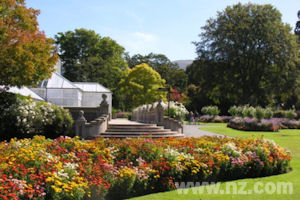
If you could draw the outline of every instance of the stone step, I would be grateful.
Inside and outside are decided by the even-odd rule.
[[[137,129],[143,128],[147,128],[158,129],[162,129],[165,127],[161,126],[127,126],[113,125],[108,125],[108,128],[118,128],[122,129],[127,128],[139,128]]]
[[[157,129],[151,128],[138,128],[140,129],[132,128],[110,128],[110,127],[105,131],[108,132],[166,132],[171,131],[170,129],[166,129],[158,128]]]
[[[136,138],[140,137],[147,138],[145,137],[155,138],[159,138],[172,137],[181,138],[185,136],[183,134],[175,133],[177,134],[157,135],[131,135],[133,134],[129,135],[130,134],[126,135],[119,135],[103,134],[94,136],[94,138],[100,137],[109,138]]]
[[[133,123],[135,124],[107,124],[110,126],[119,126],[123,127],[134,126],[139,127],[148,126],[155,127],[158,125],[154,124],[149,124],[135,123],[137,124]]]
[[[108,134],[115,135],[164,135],[175,134],[179,134],[176,132],[169,131],[153,132],[138,132],[140,131],[134,132],[124,132],[126,131],[120,132],[110,132],[106,131],[105,133],[101,133],[103,134],[110,135]]]

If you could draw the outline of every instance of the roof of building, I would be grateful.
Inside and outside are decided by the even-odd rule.
[[[49,78],[43,81],[39,84],[39,87],[44,88],[79,88],[76,86],[70,81],[61,75],[56,72],[53,72],[51,78]]]
[[[94,82],[73,82],[73,84],[82,90],[88,92],[96,92],[111,93],[111,91],[98,83]]]
[[[62,89],[67,88],[71,88],[78,89],[81,91],[90,92],[94,92],[111,93],[111,91],[100,84],[95,82],[72,82],[67,79],[58,73],[57,72],[53,72],[51,78],[49,78],[41,82],[40,81],[39,87],[42,88],[60,88]]]
[[[24,86],[20,88],[16,87],[10,87],[8,91],[9,92],[22,95],[25,96],[29,96],[34,99],[40,101],[46,101],[43,98],[38,95],[28,88]],[[4,88],[4,86],[0,86],[0,88]]]

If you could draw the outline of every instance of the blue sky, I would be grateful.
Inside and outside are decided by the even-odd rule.
[[[195,46],[190,42],[199,40],[198,35],[205,24],[207,19],[216,17],[217,11],[225,10],[226,6],[235,4],[239,2],[248,4],[249,0],[167,0],[27,0],[27,6],[39,9],[41,13],[38,18],[41,30],[44,30],[48,37],[52,37],[59,32],[63,32],[80,28],[91,29],[102,36],[109,36],[123,46],[130,55],[139,54],[145,55],[151,52],[164,54],[172,60],[189,59],[193,59],[196,57],[195,50]],[[297,13],[300,8],[300,0],[253,0],[249,2],[265,4],[268,3],[276,7],[282,14],[282,21],[294,27],[297,20]]]

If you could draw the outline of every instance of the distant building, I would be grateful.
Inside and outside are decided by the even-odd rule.
[[[112,105],[112,92],[108,89],[98,83],[94,82],[71,82],[61,75],[61,61],[59,60],[54,67],[56,71],[52,73],[51,77],[39,83],[38,88],[30,88],[24,87],[20,88],[14,87],[9,88],[9,92],[20,94],[24,96],[30,96],[36,101],[47,101],[56,105],[67,107],[98,107],[102,100],[102,96],[104,93],[107,97],[107,101],[109,105],[109,113],[111,113]],[[5,87],[4,86],[0,86],[0,89]]]
[[[72,82],[68,80],[64,77],[56,72],[53,72],[51,78],[45,80],[41,82],[37,88],[32,88],[30,89],[36,93],[44,99],[56,105],[68,107],[95,107],[99,106],[102,100],[102,94],[106,94],[107,98],[107,102],[109,103],[109,111],[111,111],[112,99],[112,92],[108,89],[98,83],[94,82]]]

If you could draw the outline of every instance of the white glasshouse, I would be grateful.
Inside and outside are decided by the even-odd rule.
[[[51,77],[39,83],[38,88],[30,88],[24,87],[20,88],[14,87],[9,88],[9,92],[16,93],[20,94],[24,96],[30,96],[36,101],[47,101],[56,105],[67,107],[98,107],[102,101],[102,96],[104,93],[107,97],[106,101],[109,105],[109,111],[111,114],[112,104],[112,92],[108,89],[98,83],[94,82],[71,82],[61,75],[61,63],[60,59],[54,67],[56,71],[52,73]],[[0,85],[0,89],[5,87]]]
[[[112,92],[108,89],[98,83],[92,82],[72,82],[68,80],[57,72],[53,72],[51,78],[45,80],[40,83],[38,88],[30,88],[32,90],[47,101],[57,105],[68,107],[95,107],[99,106],[102,100],[102,95],[106,93],[107,101],[110,106],[109,110],[111,110]]]

